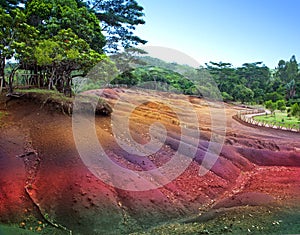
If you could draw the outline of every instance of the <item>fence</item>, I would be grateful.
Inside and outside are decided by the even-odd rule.
[[[270,122],[258,121],[253,119],[254,116],[265,115],[269,113],[262,109],[257,109],[255,110],[251,110],[239,111],[237,115],[234,116],[234,120],[235,119],[245,124],[245,123],[253,127],[261,127],[270,128],[288,131],[296,132],[300,132],[300,125],[298,124],[289,124],[281,122],[276,121]]]

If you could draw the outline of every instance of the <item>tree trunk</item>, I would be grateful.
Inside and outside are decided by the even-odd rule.
[[[5,78],[5,57],[1,57],[3,58],[0,58],[0,94],[2,93],[3,87],[7,86],[6,85]]]
[[[51,75],[49,79],[48,89],[51,90],[52,90],[54,85],[54,80],[55,70],[53,67]]]
[[[19,67],[19,65],[15,67],[12,71],[9,78],[9,92],[7,93],[12,94],[13,94],[13,79],[15,74]]]
[[[68,72],[67,76],[65,77],[67,77],[66,84],[64,90],[65,97],[66,96],[72,97],[71,80],[72,82],[71,73],[72,72]]]

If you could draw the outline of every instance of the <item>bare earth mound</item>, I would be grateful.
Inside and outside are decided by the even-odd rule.
[[[197,146],[197,153],[195,158],[187,169],[172,182],[159,188],[146,191],[128,191],[109,186],[93,175],[84,164],[78,153],[73,136],[71,117],[54,112],[40,106],[23,100],[11,101],[5,115],[1,117],[0,154],[0,222],[5,223],[15,223],[23,228],[46,232],[53,228],[56,233],[68,234],[70,230],[75,234],[125,234],[145,231],[161,224],[173,222],[196,223],[201,224],[228,213],[233,209],[247,207],[263,211],[267,208],[295,208],[300,201],[300,135],[296,133],[247,127],[233,120],[232,116],[236,114],[237,108],[226,105],[227,129],[225,141],[219,158],[207,174],[201,177],[198,173],[211,138],[211,120],[209,103],[197,98],[189,98],[198,117],[201,136]],[[110,159],[120,166],[135,170],[146,171],[166,164],[178,149],[181,142],[180,122],[174,111],[167,106],[168,102],[181,102],[180,96],[139,91],[117,89],[113,90],[92,91],[107,100],[119,115],[125,115],[132,106],[136,106],[130,116],[130,132],[133,140],[141,144],[146,144],[150,141],[149,128],[156,121],[164,125],[168,135],[161,148],[154,154],[148,157],[137,157],[121,149],[114,137],[110,117],[95,117],[96,133],[103,148]],[[168,231],[172,235],[177,227],[170,226]],[[186,146],[192,145],[192,139],[186,139]],[[204,231],[203,227],[199,227],[197,232]],[[157,234],[159,230],[154,230],[153,234]],[[179,230],[181,235],[186,230]],[[131,140],[123,139],[130,144]],[[300,227],[295,229],[300,232]],[[135,184],[129,180],[129,184]]]

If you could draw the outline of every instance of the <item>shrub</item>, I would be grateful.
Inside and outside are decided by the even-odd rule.
[[[273,115],[274,113],[274,112],[277,108],[277,103],[272,101],[273,100],[269,100],[265,102],[265,106],[267,110],[268,108],[270,110]]]
[[[299,107],[298,103],[294,103],[296,104],[292,105],[291,110],[291,115],[296,117],[300,118],[300,105]]]
[[[285,100],[279,100],[275,103],[277,104],[277,109],[281,111],[282,112],[286,110],[286,105]]]

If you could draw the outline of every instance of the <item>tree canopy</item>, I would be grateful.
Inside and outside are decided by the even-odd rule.
[[[143,7],[138,4],[136,0],[91,0],[93,1],[88,1],[90,8],[96,12],[96,15],[101,22],[104,33],[106,35],[107,43],[105,49],[109,52],[113,52],[118,51],[120,47],[127,48],[140,44],[144,44],[148,42],[133,34],[136,26],[145,24],[145,21],[143,19],[144,14],[143,11]]]

